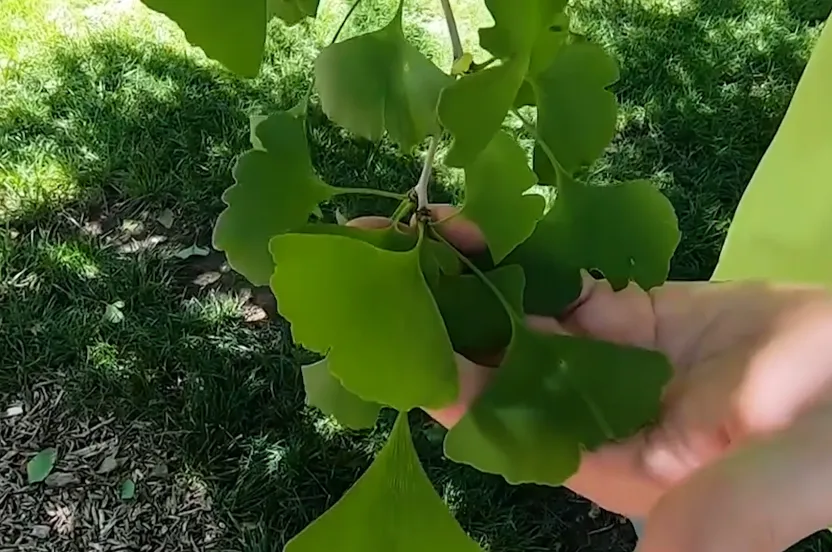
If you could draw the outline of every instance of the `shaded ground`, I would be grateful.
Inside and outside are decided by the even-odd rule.
[[[175,254],[192,245],[206,246],[235,157],[248,147],[248,114],[290,107],[308,84],[308,61],[333,25],[288,30],[272,25],[264,74],[250,82],[234,78],[183,45],[181,38],[140,15],[132,2],[2,0],[0,28],[11,29],[0,38],[0,222],[0,414],[10,407],[17,413],[0,420],[0,552],[23,546],[69,550],[165,549],[275,550],[336,501],[366,467],[389,429],[389,418],[371,432],[344,432],[304,405],[298,368],[308,357],[290,344],[284,323],[266,318],[273,308],[269,295],[249,287],[225,268],[220,255],[180,259]],[[592,175],[599,180],[649,176],[660,183],[678,208],[685,236],[672,270],[677,279],[709,276],[731,213],[784,112],[827,8],[816,2],[692,2],[674,10],[652,2],[584,0],[577,11],[578,21],[622,60],[622,78],[616,89],[624,105],[621,134]],[[490,549],[500,552],[630,550],[633,541],[630,525],[560,489],[512,486],[441,458],[442,430],[422,417],[416,439],[427,471],[466,529]],[[352,139],[315,115],[312,136],[314,161],[322,177],[334,185],[361,184],[404,191],[418,178],[419,158],[400,155],[392,146]],[[59,448],[58,472],[70,474],[65,487],[26,488],[25,459],[47,445]],[[437,14],[416,6],[422,25],[407,31],[434,53],[444,52],[428,32]],[[382,1],[367,1],[351,30],[378,26]],[[391,208],[375,200],[330,205],[349,216]],[[138,482],[135,501],[119,501],[119,483],[129,476]],[[832,550],[820,536],[804,545],[803,550]],[[115,456],[117,466],[97,474],[106,458]],[[42,23],[50,15],[63,26]],[[165,37],[151,41],[151,30]]]

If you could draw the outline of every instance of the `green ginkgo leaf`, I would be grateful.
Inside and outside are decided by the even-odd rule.
[[[294,112],[280,112],[256,124],[256,135],[264,149],[250,150],[239,159],[234,169],[236,183],[225,191],[222,198],[228,206],[219,216],[214,229],[213,244],[216,249],[226,253],[229,265],[255,285],[266,285],[275,267],[268,249],[269,240],[275,235],[295,229],[307,223],[310,215],[319,203],[331,197],[335,191],[318,177],[313,169],[306,142],[303,118]]]
[[[517,309],[524,284],[522,270],[515,266],[515,270],[512,297],[507,299],[512,306],[512,338],[503,361],[490,384],[465,415],[445,436],[445,453],[451,460],[472,465],[482,471],[501,475],[512,484],[531,483],[560,485],[577,470],[582,450],[592,450],[605,443],[629,437],[658,415],[662,390],[672,374],[668,359],[656,352],[573,336],[536,333],[527,327]]]
[[[486,4],[495,22],[494,26],[480,30],[480,45],[501,61],[476,73],[465,75],[442,92],[439,103],[439,116],[442,123],[453,135],[454,140],[444,162],[449,166],[464,167],[473,162],[500,128],[509,110],[514,106],[527,74],[535,74],[549,64],[563,40],[563,21],[562,10],[566,3],[562,0],[488,0]]]
[[[608,90],[609,86],[618,80],[619,74],[617,64],[600,46],[586,42],[575,42],[562,46],[551,65],[534,79],[533,87],[537,95],[538,115],[538,132],[543,142],[548,145],[560,165],[570,174],[596,160],[610,143],[615,134],[617,117],[617,102],[615,96]],[[556,173],[549,159],[538,144],[535,149],[534,167],[542,183],[557,185]]]
[[[832,187],[830,183],[830,153],[832,149],[832,103],[829,98],[832,87],[832,24],[827,22],[798,85],[782,123],[743,195],[732,221],[712,280],[738,280],[749,279],[817,285],[832,287],[832,256],[829,251],[832,234]]]
[[[267,0],[268,18],[277,17],[290,26],[298,23],[307,17],[314,18],[318,10],[319,0]]]
[[[440,119],[445,127],[453,133],[454,141],[445,158],[445,164],[455,167],[463,167],[473,162],[499,129],[519,90],[528,66],[528,57],[511,60],[506,63],[464,76],[442,91],[438,110]]]
[[[525,193],[538,182],[535,175],[529,167],[525,151],[514,139],[502,131],[495,134],[491,142],[465,170],[465,201],[461,215],[476,223],[483,233],[494,262],[498,263],[516,247],[531,235],[545,208],[545,200],[541,195]]]
[[[188,41],[192,44],[203,49],[207,56],[218,61],[234,72],[245,77],[253,77],[258,74],[263,55],[267,20],[266,0],[141,0],[150,8],[164,14],[175,22],[183,30]]]
[[[365,242],[338,235],[292,233],[273,237],[270,247],[277,266],[270,284],[277,298],[278,310],[292,325],[292,334],[296,342],[311,350],[327,355],[331,371],[347,389],[365,400],[405,410],[417,407],[440,407],[455,401],[458,391],[457,371],[450,341],[421,269],[421,249],[425,243],[423,236],[416,247],[406,252],[384,250]],[[367,336],[373,336],[373,347],[366,347]]]
[[[502,351],[508,344],[512,335],[510,318],[500,301],[479,276],[471,274],[441,277],[431,288],[454,348],[459,353],[492,353]],[[505,296],[513,293],[518,267],[514,266],[504,266],[484,274]],[[522,309],[518,303],[517,308]]]
[[[328,361],[324,359],[319,362],[302,367],[302,373],[308,404],[319,409],[325,414],[333,417],[343,426],[352,429],[363,429],[373,427],[381,409],[381,405],[363,400],[346,389],[336,377],[330,372]]]
[[[387,26],[377,31],[355,37],[329,46],[322,51],[315,62],[315,86],[321,100],[322,107],[327,116],[341,126],[360,136],[373,140],[379,140],[386,130],[393,141],[409,151],[427,136],[439,132],[436,109],[440,91],[452,81],[451,77],[444,73],[405,39],[402,27],[402,12],[400,4],[397,14]]]
[[[57,450],[54,448],[47,448],[37,453],[33,458],[28,461],[27,466],[27,476],[29,484],[43,482],[51,472],[57,459]]]
[[[579,267],[571,263],[565,251],[569,245],[556,240],[556,230],[550,221],[544,218],[538,224],[531,236],[508,255],[500,266],[516,265],[522,267],[525,275],[524,302],[524,310],[526,314],[555,317],[560,316],[568,306],[579,297],[582,289],[582,279]]]
[[[553,207],[542,221],[542,231],[552,247],[564,262],[578,268],[599,270],[615,289],[624,288],[631,279],[645,289],[661,285],[667,278],[671,258],[680,240],[677,219],[671,203],[651,182],[642,180],[607,186],[588,186],[567,178],[560,188]]]
[[[318,552],[327,551],[350,552],[385,551],[406,552],[482,552],[481,548],[467,536],[434,489],[420,463],[413,446],[406,413],[400,413],[387,442],[370,467],[355,484],[336,504],[286,544],[285,552]]]

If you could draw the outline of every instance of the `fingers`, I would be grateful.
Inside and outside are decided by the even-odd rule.
[[[458,208],[450,205],[431,205],[430,209],[433,220],[438,223],[434,226],[440,234],[458,249],[467,254],[481,253],[487,249],[485,238],[478,226],[472,222],[460,216]],[[389,218],[378,216],[366,216],[350,220],[347,225],[368,229],[378,229],[390,226],[391,222]],[[411,221],[411,225],[415,224],[415,216]],[[408,227],[400,223],[403,229]]]
[[[456,355],[460,384],[460,391],[457,402],[451,406],[440,409],[427,409],[426,412],[434,419],[448,429],[454,426],[465,414],[485,388],[490,380],[493,370],[484,366],[475,363],[460,355]]]
[[[681,485],[668,492],[656,505],[649,515],[638,552],[780,552],[806,536],[829,525],[832,515],[832,435],[829,431],[832,421],[832,411],[828,406],[806,416],[788,430],[764,439],[757,440],[695,473]]]

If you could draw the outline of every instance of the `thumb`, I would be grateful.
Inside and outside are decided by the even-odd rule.
[[[783,432],[752,442],[696,472],[682,484],[666,494],[653,509],[648,517],[643,538],[636,552],[781,552],[808,535],[827,526],[832,520],[832,455],[832,410],[829,406],[808,415]]]

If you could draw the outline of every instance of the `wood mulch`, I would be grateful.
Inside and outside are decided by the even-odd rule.
[[[42,383],[29,390],[26,397],[0,396],[0,552],[36,550],[45,552],[188,551],[230,550],[224,537],[229,533],[214,511],[211,498],[198,478],[169,470],[171,459],[166,454],[165,442],[175,436],[161,434],[139,422],[124,423],[114,417],[86,418],[71,411],[59,384]],[[46,447],[55,447],[59,455],[52,471],[44,483],[28,485],[26,465],[29,459]],[[135,496],[130,500],[121,499],[121,486],[127,478],[135,482]]]

